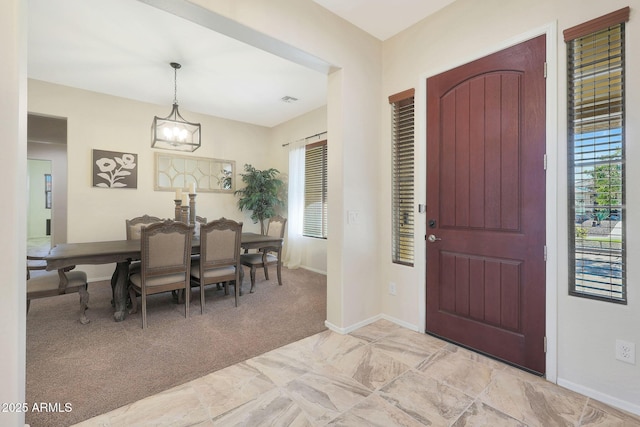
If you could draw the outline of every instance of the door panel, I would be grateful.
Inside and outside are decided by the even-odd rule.
[[[435,221],[436,227],[427,229],[439,238],[427,245],[427,331],[536,372],[544,373],[545,267],[544,259],[545,217],[545,183],[544,160],[545,138],[545,84],[544,80],[545,36],[536,38],[433,77],[427,79],[427,219]]]

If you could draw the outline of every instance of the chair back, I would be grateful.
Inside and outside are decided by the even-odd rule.
[[[239,269],[241,245],[241,238],[243,223],[223,218],[209,222],[201,226],[200,233],[200,267],[202,272],[208,269],[226,266],[234,266]],[[203,273],[200,277],[204,277]]]
[[[141,230],[147,226],[154,223],[162,222],[161,218],[156,217],[145,214],[145,215],[131,219],[126,219],[126,240],[141,240]]]
[[[287,219],[280,216],[276,216],[270,218],[267,229],[267,236],[274,236],[283,238],[286,226]]]
[[[207,218],[205,217],[198,216],[196,215],[194,223],[194,235],[197,237],[201,236],[200,235],[200,230],[201,226],[207,223]]]
[[[184,274],[185,280],[189,279],[191,260],[192,233],[193,227],[184,223],[170,220],[151,224],[141,229],[141,271],[143,279],[156,276],[175,274]]]

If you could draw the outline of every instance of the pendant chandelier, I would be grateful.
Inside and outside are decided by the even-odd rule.
[[[201,127],[199,123],[192,123],[185,120],[180,114],[178,110],[177,95],[177,70],[182,66],[178,63],[173,62],[169,64],[174,70],[174,100],[171,113],[166,117],[162,118],[155,116],[153,120],[152,129],[152,143],[150,147],[171,150],[192,152],[199,148],[201,144]]]

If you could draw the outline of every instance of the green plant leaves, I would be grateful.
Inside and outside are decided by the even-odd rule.
[[[256,169],[251,164],[244,164],[245,173],[241,174],[243,183],[245,183],[245,187],[234,192],[235,195],[239,195],[238,206],[240,210],[252,211],[251,217],[254,223],[260,222],[262,232],[264,232],[264,220],[276,215],[275,207],[285,205],[278,197],[279,188],[283,185],[283,181],[278,178],[279,171],[274,168],[263,170]]]

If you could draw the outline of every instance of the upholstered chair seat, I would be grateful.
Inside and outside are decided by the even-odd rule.
[[[146,284],[147,287],[161,286],[176,282],[183,281],[185,280],[185,273],[180,273],[178,274],[171,274],[159,276],[151,277],[147,279]],[[130,276],[130,282],[139,287],[143,286],[142,285],[142,273],[135,273]]]
[[[219,278],[222,277],[235,274],[235,267],[229,266],[223,267],[209,269],[204,272],[204,278],[207,279]],[[192,267],[191,276],[194,278],[199,279],[201,278],[199,268],[199,261],[197,261],[192,263]]]

